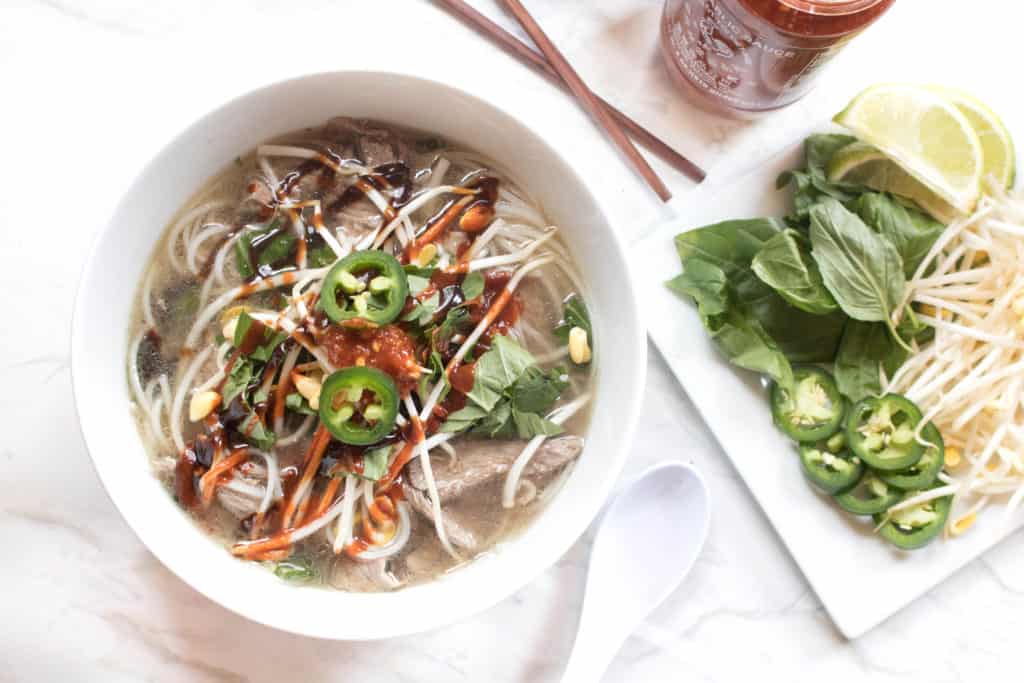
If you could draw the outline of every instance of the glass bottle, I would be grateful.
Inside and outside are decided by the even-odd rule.
[[[806,94],[823,65],[851,39],[868,26],[891,6],[894,0],[667,0],[662,19],[662,49],[669,71],[677,82],[709,108],[742,116],[784,107]]]

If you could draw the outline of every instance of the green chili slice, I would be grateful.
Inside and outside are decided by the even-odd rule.
[[[336,263],[325,277],[321,291],[321,304],[328,317],[334,322],[343,324],[352,321],[360,320],[375,325],[387,324],[398,318],[404,308],[408,293],[408,281],[405,271],[396,258],[381,251],[367,250],[353,253]]]
[[[902,497],[903,492],[887,484],[879,478],[876,473],[870,470],[866,470],[859,480],[850,490],[835,496],[836,502],[847,511],[856,515],[871,515],[882,512],[890,507]]]
[[[865,468],[864,463],[845,447],[845,439],[840,431],[829,439],[814,443],[802,443],[799,448],[801,463],[805,475],[810,482],[827,493],[835,495],[850,489],[861,479]]]
[[[850,411],[846,426],[846,437],[852,451],[869,466],[877,470],[892,472],[908,469],[921,459],[924,449],[914,436],[922,417],[920,410],[914,403],[900,395],[888,394],[881,397],[868,397],[858,402]]]
[[[390,376],[377,369],[365,367],[350,367],[332,373],[323,383],[319,403],[319,415],[321,420],[334,437],[346,444],[362,446],[377,443],[391,432],[396,422],[399,405],[399,395],[396,385]]]
[[[906,470],[895,472],[879,472],[879,477],[888,484],[906,490],[927,488],[935,482],[944,464],[945,453],[943,437],[935,425],[929,422],[922,431],[922,438],[931,445],[925,447],[922,455],[919,461]]]
[[[900,549],[911,550],[923,547],[936,537],[945,525],[951,506],[952,496],[943,496],[887,515],[880,513],[874,516],[875,522],[879,524],[884,523],[878,531],[881,536]],[[902,499],[906,500],[923,492],[916,490],[906,492]]]
[[[772,415],[776,426],[791,438],[801,442],[811,442],[827,438],[839,430],[845,410],[845,403],[831,375],[822,369],[814,366],[794,367],[794,388],[789,391],[776,384],[772,387],[771,400]]]

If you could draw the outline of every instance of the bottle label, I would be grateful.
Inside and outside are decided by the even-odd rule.
[[[802,47],[787,41],[782,34],[759,34],[741,22],[722,0],[683,0],[674,16],[667,16],[668,24],[666,38],[675,61],[686,77],[696,87],[739,109],[760,110],[782,106],[800,97],[810,85],[809,75],[819,69],[847,40],[826,46]]]

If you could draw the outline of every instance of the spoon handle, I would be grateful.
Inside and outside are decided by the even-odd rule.
[[[562,683],[597,683],[621,647],[625,634],[619,634],[619,629],[609,625],[600,625],[596,628],[588,628],[585,621],[581,619],[581,626],[574,643],[573,649],[562,677]]]

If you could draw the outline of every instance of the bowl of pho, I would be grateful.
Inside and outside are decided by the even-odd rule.
[[[292,632],[337,639],[374,639],[429,629],[477,612],[512,593],[560,557],[592,521],[622,468],[642,393],[646,348],[622,247],[585,182],[551,146],[511,115],[463,91],[436,82],[393,73],[337,72],[279,82],[230,101],[181,132],[140,172],[86,259],[72,331],[73,382],[83,433],[100,478],[128,524],[169,569],[209,598],[253,620]]]

